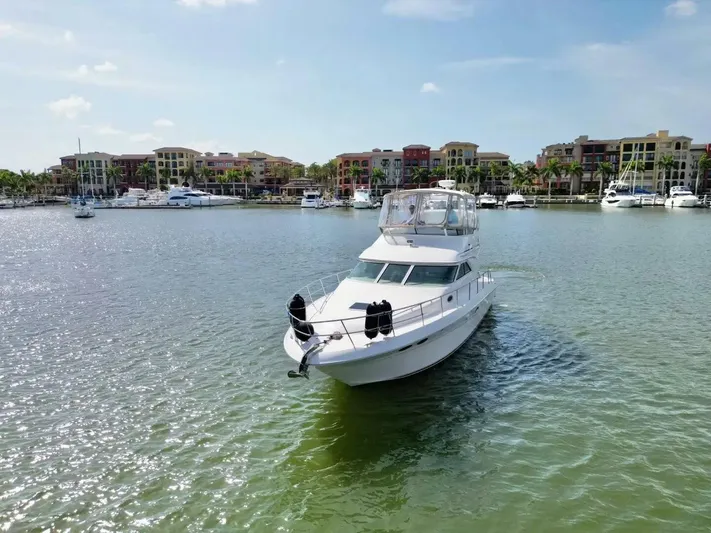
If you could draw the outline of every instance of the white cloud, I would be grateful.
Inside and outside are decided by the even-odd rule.
[[[282,66],[286,63],[285,59],[281,58],[277,60],[276,63],[277,66]]]
[[[69,43],[73,42],[75,39],[75,37],[72,31],[68,30],[66,30],[63,36],[65,41]]]
[[[170,120],[165,118],[159,118],[153,122],[153,126],[155,127],[164,128],[173,127],[174,125],[173,121]]]
[[[96,65],[93,67],[94,71],[99,72],[105,73],[106,72],[114,72],[118,70],[118,67],[114,64],[108,61],[105,61],[104,63]]]
[[[133,134],[129,136],[129,141],[136,143],[142,143],[150,141],[158,143],[162,141],[162,138],[155,135],[151,133],[141,133],[137,134]]]
[[[0,26],[0,38],[16,36],[19,32],[13,25],[4,23],[3,22]]]
[[[435,84],[431,82],[425,82],[421,88],[420,92],[423,93],[436,93],[440,92],[440,91],[439,87]]]
[[[177,4],[185,7],[194,8],[199,8],[204,6],[215,7],[225,7],[231,4],[256,4],[259,0],[177,0]]]
[[[561,57],[560,66],[579,78],[583,88],[579,97],[585,100],[594,99],[604,103],[590,120],[601,125],[600,129],[609,129],[602,124],[615,124],[615,130],[644,134],[659,129],[667,129],[691,136],[705,131],[705,117],[711,116],[711,103],[707,96],[711,78],[711,27],[708,22],[702,20],[693,28],[668,25],[660,30],[655,30],[637,41],[617,43],[596,43],[568,48]],[[649,84],[649,72],[655,72],[655,83]]]
[[[451,62],[444,65],[445,68],[453,70],[470,70],[490,68],[497,68],[531,62],[531,58],[507,56],[502,56],[498,57],[493,57],[479,58],[461,61]]]
[[[451,21],[460,19],[470,17],[474,14],[474,5],[473,0],[387,0],[383,7],[383,12],[388,15],[409,18],[415,18],[428,19],[442,21]]]
[[[57,100],[48,104],[48,108],[57,115],[72,119],[76,118],[81,113],[91,111],[92,104],[82,97],[74,95],[72,95],[67,98]]]
[[[671,16],[680,17],[680,18],[685,17],[693,16],[697,11],[697,3],[693,0],[677,0],[666,7],[665,10],[666,14]]]
[[[96,130],[99,135],[103,136],[120,135],[124,133],[123,131],[116,129],[109,125],[108,125],[97,128],[97,130]]]
[[[77,70],[77,74],[80,76],[85,76],[88,74],[89,70],[87,66],[88,65],[81,65]]]

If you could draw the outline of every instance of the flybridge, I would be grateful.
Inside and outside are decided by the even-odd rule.
[[[461,236],[474,234],[478,228],[478,220],[476,210],[476,198],[470,194],[448,188],[424,189],[404,190],[387,194],[384,199],[379,222],[379,228],[383,234],[407,234]],[[441,185],[450,186],[445,180]]]

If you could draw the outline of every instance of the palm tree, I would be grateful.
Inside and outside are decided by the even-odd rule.
[[[514,162],[510,160],[508,167],[508,174],[512,185],[515,190],[521,187],[522,181],[524,177],[524,170],[522,165]]]
[[[254,176],[254,172],[251,166],[247,166],[242,169],[243,180],[245,187],[245,200],[247,200],[249,196],[248,185],[250,181]]]
[[[594,174],[600,177],[599,186],[599,198],[602,198],[603,182],[608,182],[609,180],[615,173],[613,165],[609,162],[600,162],[597,166],[597,170]]]
[[[558,159],[552,157],[547,163],[540,173],[541,177],[547,182],[548,186],[548,197],[550,200],[551,194],[551,190],[553,178],[560,180],[563,170]]]
[[[539,176],[540,178],[540,173],[539,168],[532,164],[528,164],[525,168],[524,174],[526,182],[529,187],[538,182]]]
[[[121,167],[111,164],[106,170],[106,175],[107,181],[111,183],[114,192],[116,191],[116,187],[117,181],[123,178],[123,170]]]
[[[224,195],[224,185],[229,182],[230,178],[227,174],[218,174],[216,177],[217,182],[220,183],[221,189],[221,195]]]
[[[428,183],[429,179],[429,169],[425,167],[415,167],[413,171],[413,177],[412,179],[413,183],[417,184],[419,189],[422,183]]]
[[[169,184],[170,183],[171,175],[171,169],[167,168],[161,168],[159,172],[160,176],[166,179],[166,184]],[[160,190],[161,186],[160,181],[157,185]],[[169,187],[166,185],[166,189]]]
[[[184,180],[193,186],[195,185],[195,181],[197,177],[197,173],[195,169],[194,165],[192,161],[190,161],[185,169],[182,174]]]
[[[466,181],[469,183],[477,183],[477,192],[480,192],[482,187],[481,187],[485,178],[486,174],[482,168],[478,165],[474,167],[468,167],[467,172]]]
[[[322,175],[322,171],[321,167],[318,163],[314,162],[306,169],[306,174],[308,178],[315,182],[319,182]]]
[[[353,190],[355,191],[362,171],[360,167],[356,166],[351,166],[348,171],[349,176],[352,178],[352,182]]]
[[[330,188],[335,189],[333,182],[337,176],[337,168],[338,170],[337,161],[333,159],[322,165],[322,171],[328,182]]]
[[[494,161],[489,164],[488,171],[490,180],[495,183],[505,172],[500,162]]]
[[[451,172],[451,176],[455,183],[455,190],[459,184],[465,182],[467,175],[467,169],[463,166],[460,165],[453,168]]]
[[[671,171],[678,167],[678,165],[673,156],[669,155],[661,157],[657,165],[663,170],[664,176],[664,180],[669,180],[671,177]],[[664,184],[662,184],[662,193],[666,195],[666,189]],[[659,190],[659,187],[656,188]]]
[[[374,168],[372,172],[370,180],[371,184],[375,186],[375,196],[378,197],[378,186],[385,182],[386,175],[384,171],[380,168]]]
[[[203,180],[205,190],[206,188],[207,190],[207,184],[208,180],[213,174],[213,170],[209,167],[206,165],[204,165],[200,168],[199,173],[200,176]]]
[[[36,176],[36,181],[37,185],[42,187],[45,198],[46,200],[47,192],[47,187],[52,181],[52,177],[50,173],[49,174],[46,170]]]
[[[430,172],[430,176],[434,179],[440,180],[446,178],[446,171],[444,166],[435,166]]]
[[[19,186],[23,189],[23,194],[26,194],[28,190],[32,188],[36,180],[35,173],[29,170],[25,171],[26,170],[20,170],[20,175]]]
[[[155,174],[155,169],[147,162],[145,162],[139,166],[136,172],[137,177],[143,179],[145,184],[145,190],[148,190],[149,186],[149,181]]]
[[[298,179],[306,177],[305,176],[305,169],[302,164],[297,166],[294,166],[291,170],[291,175],[294,179]]]
[[[569,191],[571,195],[573,190],[572,183],[572,178],[579,178],[581,181],[584,173],[584,170],[580,162],[576,161],[572,161],[566,168],[567,175],[571,178]]]
[[[231,169],[226,172],[227,181],[232,183],[233,192],[233,196],[236,196],[236,183],[241,181],[243,175],[241,171],[236,169]]]
[[[72,194],[74,189],[76,188],[77,195],[79,193],[78,182],[79,178],[79,174],[74,170],[66,166],[62,166],[60,173],[60,178],[65,188],[64,192],[68,194]],[[68,191],[66,186],[70,186]]]
[[[706,154],[702,154],[698,162],[698,171],[696,176],[695,189],[695,194],[698,195],[698,189],[699,177],[705,180],[706,176],[711,168],[711,158]]]

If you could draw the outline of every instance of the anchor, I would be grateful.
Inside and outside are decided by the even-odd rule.
[[[289,370],[287,374],[289,378],[304,378],[309,379],[308,365],[308,360],[312,354],[316,352],[319,349],[325,346],[332,340],[341,340],[343,335],[339,332],[334,332],[325,340],[316,344],[307,350],[301,360],[298,371]]]

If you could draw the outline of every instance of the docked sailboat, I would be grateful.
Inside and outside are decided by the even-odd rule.
[[[290,325],[283,339],[284,351],[300,365],[298,371],[290,371],[290,377],[307,377],[310,366],[351,386],[404,378],[437,364],[459,349],[476,330],[494,300],[496,285],[489,272],[480,272],[478,260],[479,240],[475,197],[469,193],[453,190],[454,181],[442,180],[437,188],[396,191],[385,196],[379,219],[380,235],[372,245],[361,253],[354,269],[319,280],[298,291],[287,304]]]
[[[94,206],[92,201],[87,202],[87,200],[82,196],[73,206],[73,213],[75,218],[93,218],[95,215]]]

